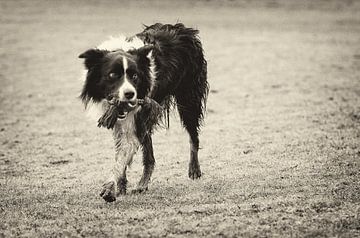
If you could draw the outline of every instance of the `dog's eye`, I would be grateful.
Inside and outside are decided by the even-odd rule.
[[[112,79],[116,79],[120,76],[117,74],[112,72],[112,73],[109,74],[109,78]]]
[[[134,73],[131,78],[132,78],[132,80],[136,85],[138,82],[138,75],[135,73]]]

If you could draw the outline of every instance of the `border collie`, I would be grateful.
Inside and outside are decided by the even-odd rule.
[[[86,70],[83,88],[80,97],[86,108],[90,110],[97,109],[99,119],[108,110],[114,97],[120,102],[125,102],[127,107],[119,108],[114,125],[110,126],[113,130],[116,151],[115,162],[110,178],[103,186],[100,195],[107,202],[116,201],[116,196],[126,193],[126,170],[140,146],[143,153],[143,174],[134,192],[141,192],[148,189],[148,184],[153,171],[155,162],[151,135],[159,119],[158,114],[163,115],[162,119],[169,117],[169,110],[173,107],[177,107],[182,123],[190,137],[190,160],[188,174],[191,179],[201,178],[201,172],[198,159],[199,139],[199,131],[203,120],[208,92],[207,73],[207,63],[204,57],[202,45],[198,37],[198,30],[186,27],[180,23],[174,25],[158,23],[150,26],[146,26],[142,32],[128,38],[122,37],[111,38],[95,48],[90,49],[79,55],[79,59],[83,57]],[[139,103],[140,99],[145,103]]]

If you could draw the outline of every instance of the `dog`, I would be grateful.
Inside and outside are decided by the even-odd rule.
[[[102,187],[100,195],[107,202],[114,202],[117,196],[125,194],[127,186],[126,171],[138,149],[142,147],[143,159],[143,173],[136,189],[132,192],[140,193],[148,189],[148,185],[155,165],[152,142],[152,137],[153,130],[159,121],[169,117],[169,110],[176,107],[183,125],[190,137],[190,159],[188,175],[192,180],[202,177],[198,158],[199,142],[199,132],[203,122],[206,109],[206,103],[209,87],[207,80],[207,62],[204,56],[203,48],[196,29],[186,27],[181,23],[173,24],[165,24],[157,23],[150,26],[144,26],[143,31],[131,37],[113,37],[96,47],[89,49],[78,56],[83,59],[86,70],[84,77],[84,83],[80,97],[86,108],[97,111],[99,117],[109,109],[110,101],[115,98],[129,106],[117,111],[118,115],[114,122],[113,131],[116,152],[115,161],[110,178]],[[146,101],[140,105],[139,100]]]

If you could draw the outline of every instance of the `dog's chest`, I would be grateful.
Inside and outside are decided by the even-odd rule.
[[[127,117],[123,120],[118,120],[115,125],[114,130],[114,137],[116,144],[116,146],[118,149],[123,146],[128,145],[132,147],[138,147],[140,143],[136,134],[135,114],[138,110],[139,109],[135,109],[135,110],[128,113]]]

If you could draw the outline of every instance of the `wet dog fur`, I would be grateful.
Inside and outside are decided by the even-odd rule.
[[[201,178],[201,172],[198,157],[200,127],[203,120],[208,92],[207,73],[207,63],[204,57],[202,45],[199,39],[197,30],[186,27],[180,23],[174,25],[158,23],[150,26],[146,26],[143,31],[129,38],[122,37],[112,38],[99,46],[88,50],[81,54],[78,58],[83,58],[86,70],[83,89],[80,96],[86,108],[95,108],[98,118],[109,108],[109,100],[114,97],[133,105],[135,109],[128,112],[116,121],[113,130],[116,153],[115,162],[110,178],[103,186],[100,194],[105,201],[110,202],[115,201],[118,194],[125,194],[127,185],[126,170],[140,146],[143,154],[143,174],[134,192],[141,192],[148,189],[148,185],[154,168],[155,162],[151,137],[154,127],[159,121],[159,114],[163,114],[163,118],[168,118],[169,109],[176,106],[182,122],[190,137],[190,159],[188,175],[191,179]],[[136,99],[147,99],[161,106],[161,111],[151,103],[146,103],[142,105],[136,105]]]

